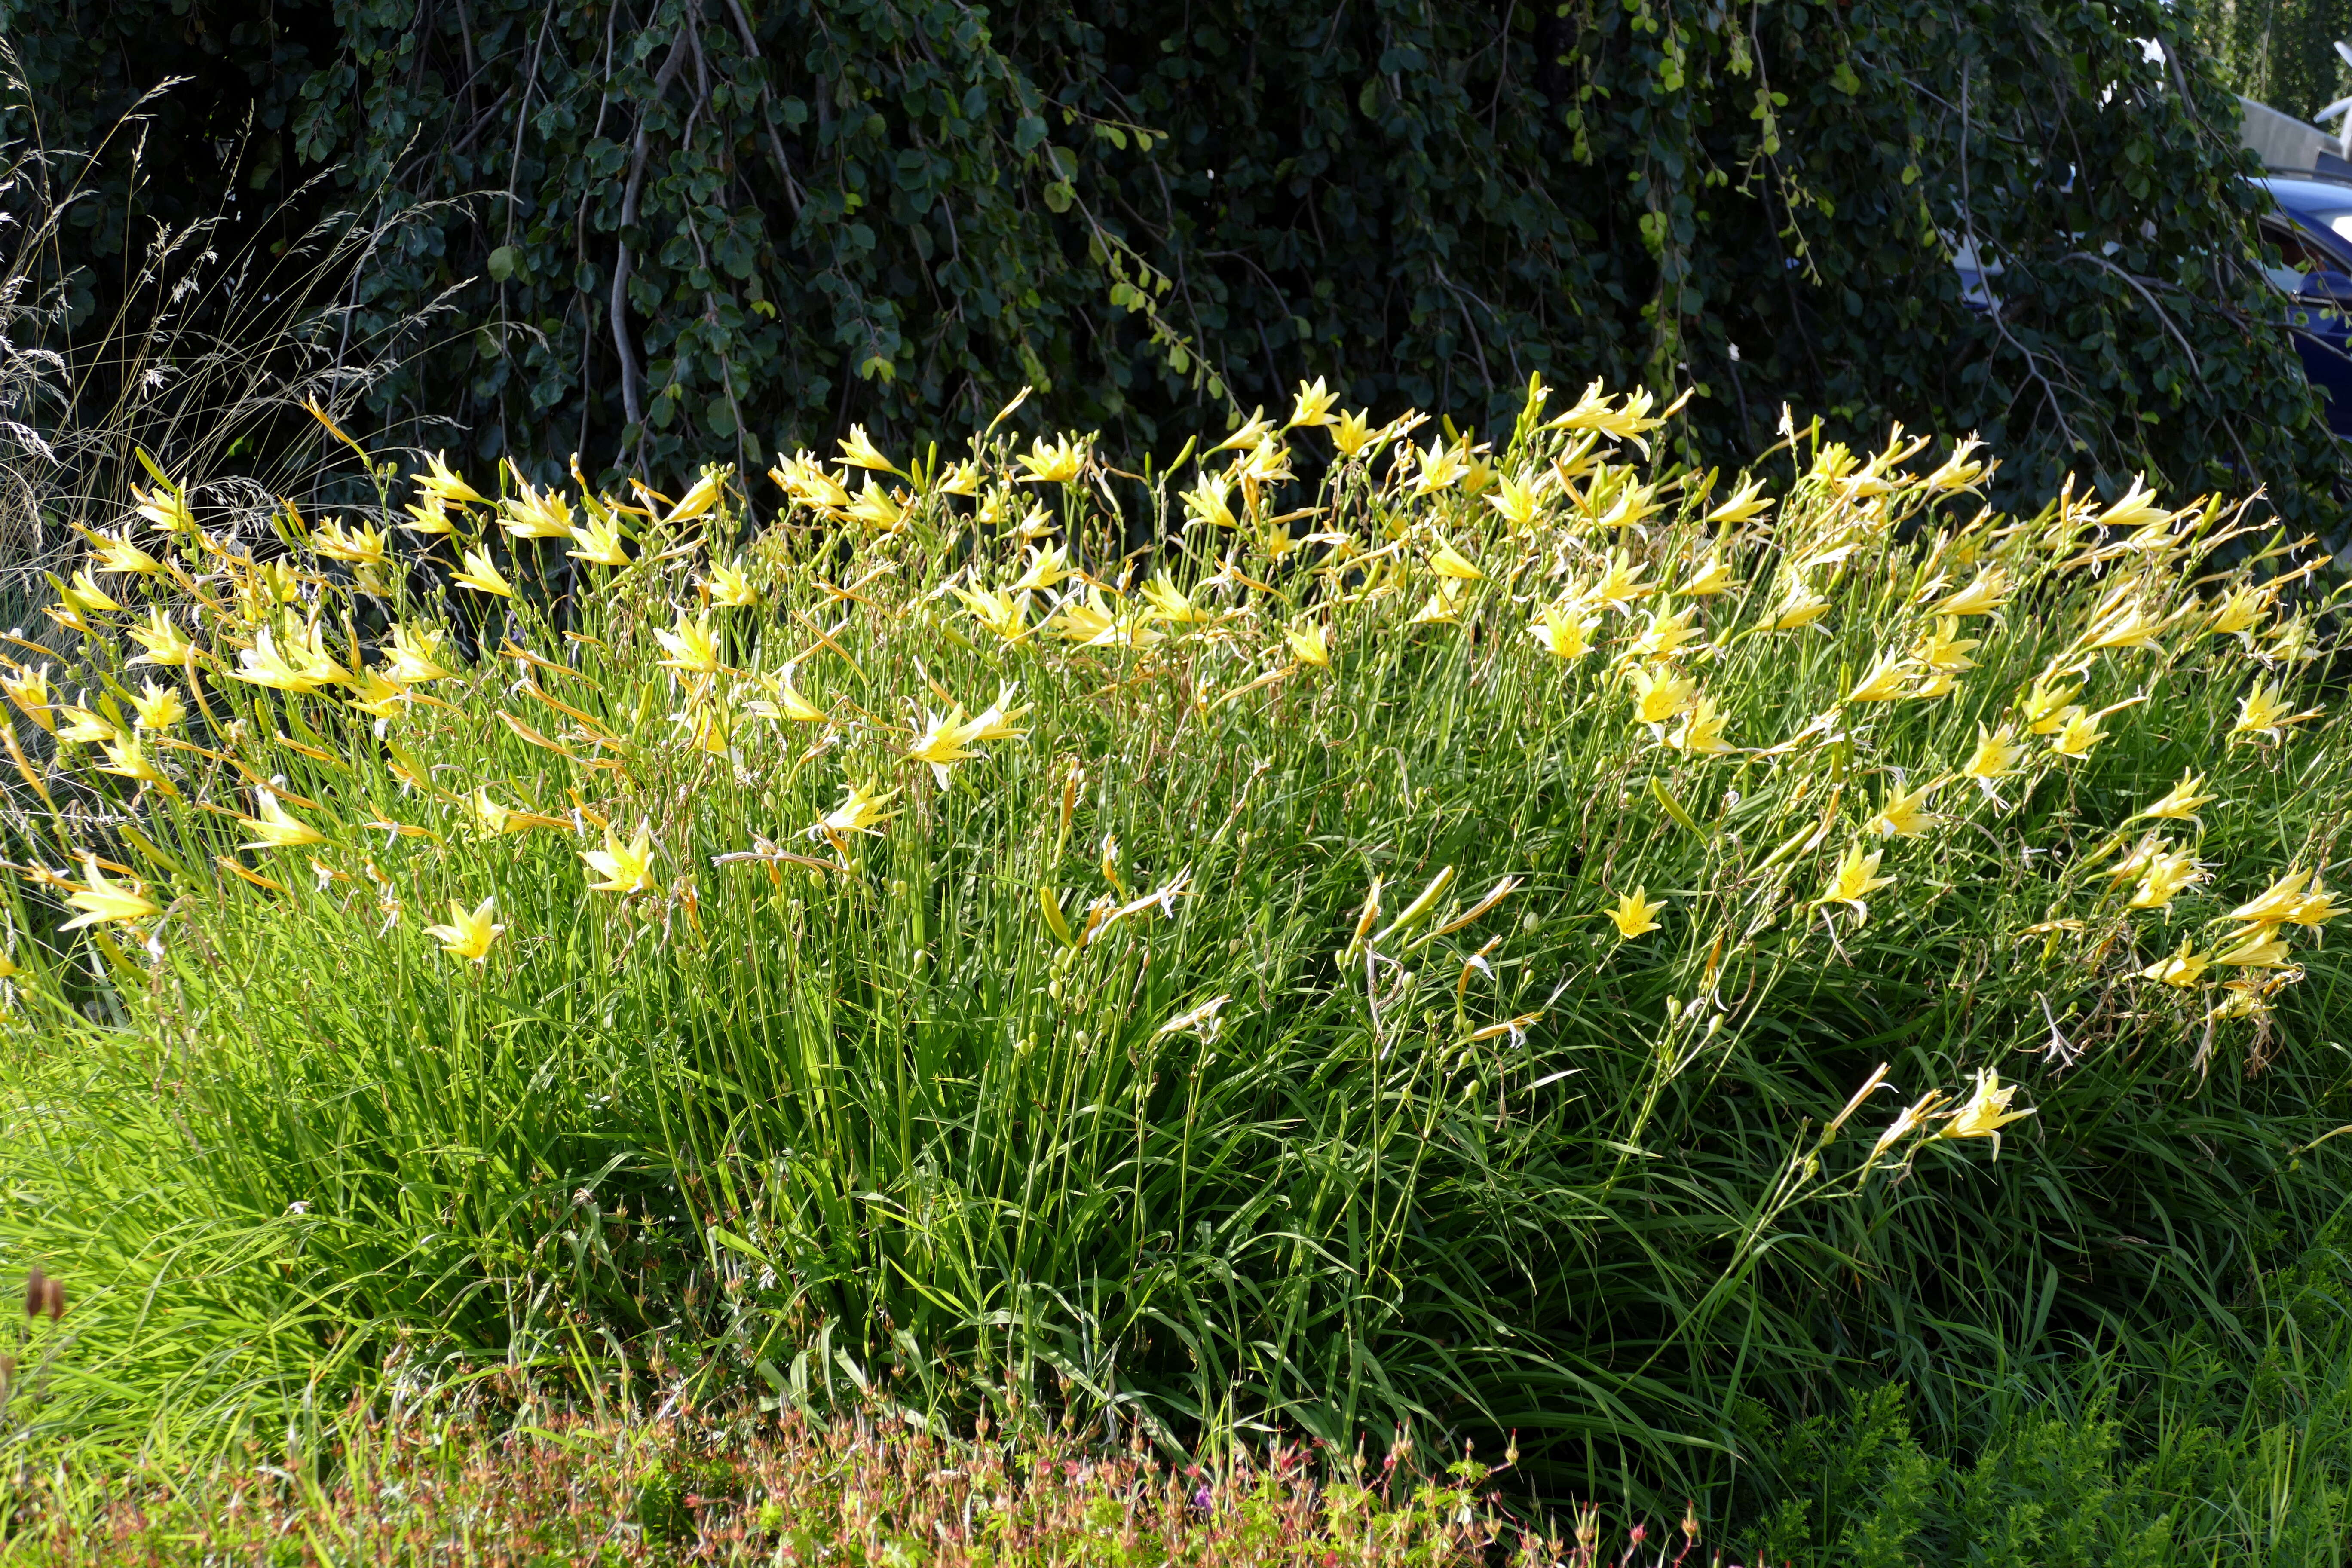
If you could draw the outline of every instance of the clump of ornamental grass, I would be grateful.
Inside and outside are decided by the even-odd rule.
[[[1668,411],[1594,387],[1559,413],[1538,382],[1514,429],[1491,438],[1337,410],[1321,388],[1139,480],[1075,434],[1016,443],[1002,416],[956,458],[883,453],[856,431],[839,455],[614,495],[367,462],[382,504],[340,516],[281,509],[268,550],[217,536],[167,462],[47,609],[72,659],[28,651],[5,673],[25,860],[11,866],[1,1260],[68,1280],[79,1327],[43,1399],[8,1408],[12,1441],[132,1443],[159,1417],[202,1436],[274,1432],[334,1389],[425,1386],[488,1363],[561,1382],[622,1368],[816,1409],[886,1375],[917,1408],[969,1409],[1027,1386],[1165,1444],[1276,1432],[1339,1446],[1407,1426],[1433,1443],[1513,1431],[1541,1486],[1680,1502],[1862,1381],[1962,1391],[2062,1331],[2125,1332],[2226,1307],[2250,1267],[2343,1200],[2343,1091],[2326,1031],[2344,979],[2326,943],[2347,759],[2318,678],[2331,637],[2308,546],[2261,532],[2244,505],[2066,491],[2029,518],[1981,507],[1987,457],[1902,435],[1861,452],[1796,431],[1738,483],[1653,463],[1644,440]]]

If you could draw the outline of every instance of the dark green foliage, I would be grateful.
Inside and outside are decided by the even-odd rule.
[[[2195,36],[2219,79],[2229,88],[2298,118],[2312,114],[2352,87],[2352,74],[2332,47],[2336,39],[2352,39],[2352,5],[2344,0],[2202,0]]]
[[[2184,16],[2157,4],[1669,4],[1444,6],[1395,0],[1307,9],[1246,0],[1085,7],[681,0],[555,6],[509,0],[284,5],[265,14],[194,4],[160,27],[160,8],[6,0],[0,30],[25,42],[31,104],[51,145],[88,145],[135,89],[195,59],[200,75],[159,108],[135,196],[126,140],[102,171],[73,266],[88,300],[149,219],[183,220],[236,184],[299,200],[250,237],[340,203],[411,212],[360,268],[354,330],[373,342],[448,289],[457,328],[370,395],[379,425],[457,420],[447,443],[552,472],[572,450],[669,472],[730,447],[745,468],[861,422],[901,446],[979,422],[1028,382],[1040,416],[1160,447],[1321,374],[1385,414],[1406,403],[1484,412],[1488,424],[1529,374],[1700,387],[1679,437],[1709,459],[1762,446],[1786,402],[1873,435],[1890,418],[1994,440],[2020,492],[2048,493],[2073,468],[2105,486],[2143,468],[2182,487],[2267,485],[2289,512],[2315,518],[2337,464],[2256,274],[2231,99],[2182,40]],[[1969,236],[2002,264],[1998,319],[1966,310],[1951,256]]]

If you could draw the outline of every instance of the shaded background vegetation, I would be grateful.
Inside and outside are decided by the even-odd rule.
[[[1891,419],[1992,440],[2017,494],[2050,492],[2070,468],[2108,486],[2147,469],[2183,488],[2269,486],[2289,513],[2322,521],[2338,465],[2260,284],[2228,90],[2245,24],[2143,0],[1728,5],[1603,0],[1448,7],[1416,0],[1001,5],[367,0],[344,5],[5,0],[0,27],[23,56],[9,131],[57,149],[89,148],[159,79],[188,76],[94,161],[58,160],[89,192],[41,270],[82,324],[108,321],[154,227],[218,221],[217,247],[272,256],[334,213],[362,237],[348,267],[310,268],[308,286],[389,375],[342,399],[371,429],[554,475],[569,456],[663,471],[729,448],[749,468],[861,423],[898,444],[970,427],[1028,382],[1042,389],[1024,418],[1116,431],[1129,448],[1165,448],[1316,374],[1384,412],[1409,402],[1492,422],[1528,374],[1700,387],[1677,432],[1690,457],[1732,460],[1769,442],[1783,403],[1864,434]],[[2003,265],[1995,315],[1968,310],[1951,258],[1970,237]],[[2261,58],[2280,81],[2295,52],[2273,39]]]

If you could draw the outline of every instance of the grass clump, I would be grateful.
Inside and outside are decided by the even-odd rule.
[[[488,1373],[640,1389],[675,1375],[808,1409],[886,1381],[916,1409],[984,1407],[1001,1388],[1060,1388],[1117,1442],[1280,1431],[1349,1450],[1362,1433],[1516,1434],[1539,1486],[1670,1500],[1771,1460],[1796,1426],[1889,1380],[1915,1388],[1908,1420],[1949,1433],[2001,1377],[2079,1336],[2160,1334],[2196,1314],[2235,1334],[2245,1279],[2294,1256],[2345,1196],[2340,968],[2324,942],[2347,760],[2321,689],[2328,626],[2309,550],[2253,531],[2242,507],[2063,494],[2031,518],[1982,510],[1983,458],[1896,436],[1873,454],[1793,435],[1742,483],[1652,465],[1646,395],[1552,405],[1538,384],[1514,430],[1490,440],[1336,412],[1317,387],[1194,460],[1129,475],[1071,435],[1017,447],[992,424],[960,459],[893,458],[863,438],[774,469],[775,523],[751,531],[740,476],[714,467],[671,496],[472,484],[436,462],[369,516],[278,515],[270,548],[225,542],[167,470],[48,612],[80,639],[70,668],[17,667],[4,1263],[44,1268],[77,1295],[40,1396],[9,1405],[11,1439],[136,1447],[154,1428],[296,1441],[345,1388],[431,1389]]]

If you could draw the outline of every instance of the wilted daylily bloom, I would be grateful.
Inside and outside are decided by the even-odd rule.
[[[608,825],[604,831],[604,848],[579,852],[586,866],[605,879],[587,884],[592,890],[628,893],[655,887],[650,869],[653,851],[648,829],[641,828],[632,842],[624,845]]]
[[[494,922],[495,895],[487,898],[469,913],[458,900],[450,902],[451,922],[426,927],[424,933],[439,941],[448,955],[479,963],[484,963],[494,942],[508,928]]]
[[[1657,917],[1666,906],[1647,900],[1644,889],[1637,888],[1633,891],[1620,898],[1615,905],[1602,911],[1615,926],[1622,941],[1633,939],[1662,928]]]

